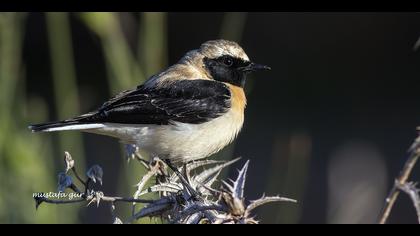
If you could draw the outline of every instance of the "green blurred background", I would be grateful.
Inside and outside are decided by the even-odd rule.
[[[93,164],[100,164],[105,171],[103,191],[110,195],[131,196],[143,171],[137,163],[126,163],[122,146],[111,138],[73,132],[40,134],[31,134],[26,127],[30,124],[68,118],[92,110],[119,91],[135,87],[147,78],[174,63],[186,52],[211,39],[222,38],[240,42],[252,60],[269,65],[273,68],[272,72],[253,75],[248,81],[246,89],[249,101],[244,128],[237,141],[213,158],[225,159],[240,156],[251,160],[246,194],[249,199],[258,198],[262,193],[277,194],[298,199],[298,205],[281,204],[263,208],[256,213],[263,223],[371,223],[375,221],[390,184],[405,160],[405,152],[416,134],[414,129],[419,123],[419,104],[420,54],[412,49],[420,34],[420,14],[412,13],[0,13],[0,223],[112,223],[108,205],[87,207],[83,204],[66,206],[42,205],[36,212],[31,193],[42,191],[56,191],[56,174],[63,169],[63,151],[70,151],[81,171]],[[392,223],[415,223],[415,215],[408,198],[401,197],[391,218]],[[119,204],[116,212],[123,218],[129,214],[130,206]],[[413,178],[420,180],[417,167]],[[153,223],[158,221],[146,219],[139,222]],[[233,168],[226,176],[236,174]]]

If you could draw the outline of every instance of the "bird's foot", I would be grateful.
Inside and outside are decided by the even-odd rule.
[[[186,189],[193,200],[198,200],[201,195],[192,187],[189,180],[187,175],[186,174],[182,174],[172,163],[169,159],[164,159],[164,161],[169,168],[177,175],[180,180],[182,184]],[[184,173],[186,170],[186,165],[184,165],[184,169],[183,167]]]

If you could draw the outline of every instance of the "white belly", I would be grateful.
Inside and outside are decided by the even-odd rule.
[[[105,127],[97,130],[91,130],[91,132],[108,135],[119,138],[124,142],[129,143],[133,143],[139,146],[139,148],[159,157],[171,159],[174,162],[184,162],[204,158],[219,151],[234,140],[243,125],[243,115],[231,109],[231,111],[211,121],[200,124],[188,124],[176,122],[172,125],[143,125],[129,126],[125,124],[105,124]]]

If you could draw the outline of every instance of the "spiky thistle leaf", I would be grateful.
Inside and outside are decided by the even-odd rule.
[[[181,222],[184,224],[199,224],[201,220],[204,216],[204,214],[200,212],[198,213],[196,213],[192,215],[191,216],[186,218],[185,221]]]
[[[244,189],[246,180],[246,176],[249,164],[249,160],[248,160],[243,167],[239,172],[238,176],[236,180],[233,185],[233,196],[234,198],[243,199],[244,197]]]
[[[205,170],[199,174],[193,177],[192,180],[193,183],[196,183],[195,188],[197,185],[197,183],[202,184],[207,180],[210,179],[221,170],[234,163],[238,161],[241,158],[237,158],[230,161],[226,162],[225,162],[222,164],[217,165],[209,169]]]
[[[133,219],[138,219],[149,216],[149,217],[154,216],[160,216],[164,215],[167,211],[171,210],[176,201],[171,197],[164,197],[152,203],[148,204],[137,213],[133,216]]]
[[[246,209],[246,211],[248,214],[255,209],[259,207],[268,203],[275,202],[288,202],[297,203],[297,201],[293,199],[283,197],[275,196],[271,197],[267,197],[263,195],[260,199],[255,200],[251,201],[251,202]]]
[[[152,186],[145,190],[140,193],[139,196],[141,196],[148,193],[155,193],[166,192],[177,193],[183,190],[183,189],[182,185],[175,183],[171,183],[167,182],[169,183],[162,183]]]

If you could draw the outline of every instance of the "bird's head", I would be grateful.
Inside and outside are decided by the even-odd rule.
[[[243,49],[235,42],[224,40],[213,40],[203,43],[199,49],[192,52],[189,56],[193,56],[197,60],[193,60],[196,66],[202,68],[208,74],[210,78],[221,82],[225,82],[233,85],[242,87],[245,85],[246,77],[250,72],[261,70],[269,70],[270,67],[251,62]]]

